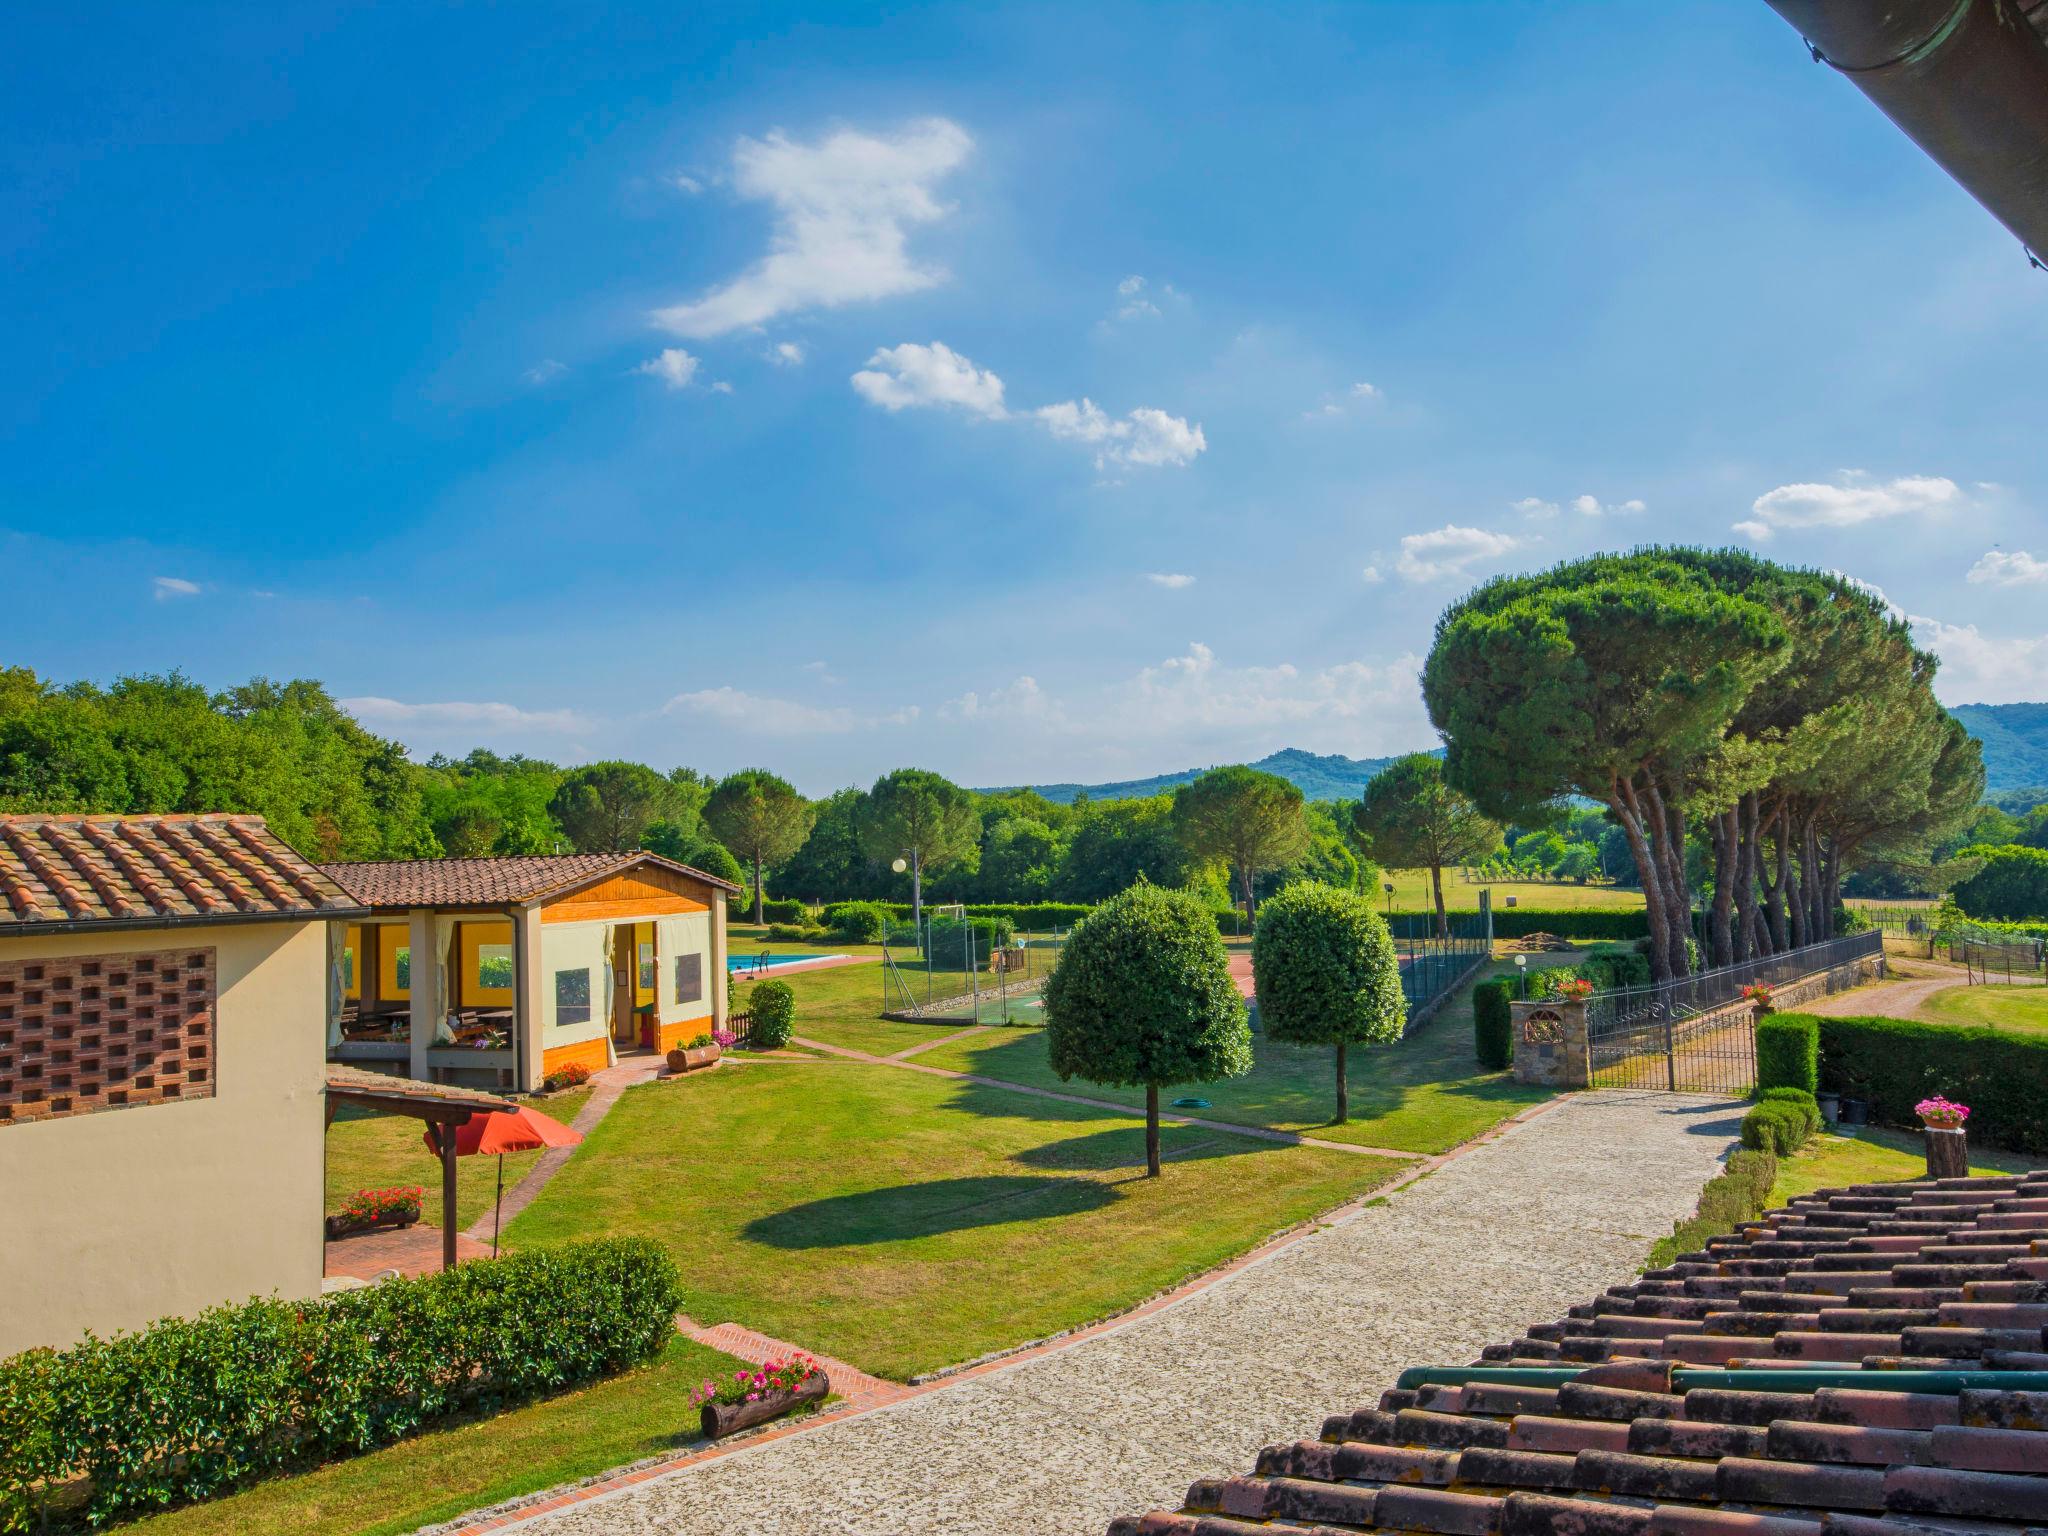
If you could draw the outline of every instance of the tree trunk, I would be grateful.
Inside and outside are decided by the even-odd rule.
[[[1157,1084],[1146,1084],[1146,1142],[1147,1176],[1157,1178],[1160,1174],[1159,1089]]]
[[[1822,869],[1814,815],[1808,815],[1802,830],[1801,857],[1803,872],[1802,887],[1805,895],[1807,943],[1818,943],[1825,935],[1825,921],[1823,911],[1824,874]]]
[[[1433,863],[1431,867],[1436,923],[1436,936],[1440,941],[1448,938],[1447,912],[1442,883],[1442,867],[1440,863]]]
[[[753,861],[754,923],[760,926],[764,921],[764,898],[761,860],[757,854]]]
[[[1348,1122],[1347,1043],[1339,1040],[1336,1047],[1336,1111],[1334,1123],[1343,1124]]]
[[[1251,926],[1255,917],[1255,878],[1253,870],[1248,863],[1239,864],[1239,876],[1246,917],[1247,927]]]
[[[1676,980],[1692,973],[1689,949],[1691,903],[1684,877],[1684,836],[1682,820],[1675,804],[1668,806],[1654,779],[1646,785],[1650,813],[1645,818],[1649,831],[1654,875],[1661,881],[1669,976]]]
[[[1654,982],[1671,980],[1664,911],[1663,885],[1655,866],[1654,858],[1645,834],[1639,807],[1632,786],[1617,779],[1610,784],[1611,794],[1606,803],[1625,833],[1644,893],[1650,940],[1650,958]]]
[[[1711,966],[1718,967],[1733,965],[1737,959],[1734,926],[1734,899],[1737,868],[1740,859],[1736,811],[1732,808],[1711,818],[1709,823],[1714,869],[1714,883],[1710,918]]]
[[[913,926],[921,932],[921,861],[914,853],[912,863],[913,893]]]

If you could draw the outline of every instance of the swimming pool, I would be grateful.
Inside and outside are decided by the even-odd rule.
[[[843,960],[849,957],[841,953],[791,951],[748,954],[728,954],[725,960],[730,974],[765,975],[784,970],[828,960]]]

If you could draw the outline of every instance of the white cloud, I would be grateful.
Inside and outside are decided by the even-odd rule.
[[[1956,483],[1946,477],[1906,476],[1879,483],[1860,471],[1843,470],[1834,484],[1798,483],[1780,486],[1759,496],[1752,505],[1759,521],[1773,528],[1846,527],[1902,516],[1938,514],[1954,506],[1962,495]]]
[[[1591,494],[1581,494],[1573,499],[1571,504],[1575,512],[1583,516],[1596,517],[1607,515],[1634,515],[1646,512],[1646,505],[1642,500],[1632,498],[1617,504],[1604,504]]]
[[[1396,568],[1403,579],[1414,583],[1463,578],[1474,564],[1494,559],[1522,545],[1526,541],[1511,535],[1452,524],[1429,532],[1403,536]]]
[[[183,578],[159,575],[152,578],[153,595],[158,602],[199,595],[202,589],[199,584]]]
[[[944,269],[912,260],[908,248],[910,230],[942,219],[948,208],[935,196],[938,184],[965,161],[973,146],[969,134],[949,120],[933,118],[911,123],[894,134],[876,135],[844,128],[810,144],[796,142],[777,131],[760,140],[742,138],[734,150],[730,180],[739,197],[771,203],[776,215],[768,254],[740,276],[692,301],[655,310],[654,324],[678,336],[698,338],[722,335],[806,309],[868,302],[930,288],[946,279]]]
[[[1361,575],[1364,582],[1370,585],[1376,585],[1382,583],[1384,579],[1383,575],[1378,566],[1369,564],[1362,568]]]
[[[705,189],[705,183],[696,177],[683,173],[674,173],[669,179],[669,185],[679,192],[689,196],[700,195]]]
[[[776,344],[768,354],[769,360],[778,366],[801,366],[806,360],[805,348],[798,342],[784,341]]]
[[[488,730],[578,731],[590,724],[586,717],[573,710],[528,710],[504,702],[458,701],[408,703],[376,695],[338,699],[339,706],[362,722],[387,726],[454,727]]]
[[[864,398],[893,412],[908,407],[952,407],[991,419],[1002,419],[1008,415],[1004,402],[1004,384],[992,371],[979,369],[969,360],[936,340],[928,346],[912,343],[877,350],[869,359],[867,368],[852,375],[851,384]]]
[[[822,659],[804,663],[801,670],[809,673],[828,686],[837,685],[843,681],[841,677],[831,671],[828,663]]]
[[[636,372],[659,380],[670,390],[683,390],[693,381],[700,367],[700,360],[681,348],[668,348],[637,366]]]
[[[661,707],[664,715],[683,714],[729,726],[737,732],[769,736],[799,736],[839,734],[886,725],[912,723],[921,712],[913,705],[880,714],[861,714],[844,707],[820,707],[797,701],[724,687],[676,694]]]
[[[1768,541],[1773,535],[1773,530],[1769,524],[1754,520],[1743,520],[1732,524],[1732,530],[1758,542]]]
[[[1531,518],[1544,519],[1556,517],[1560,510],[1558,503],[1535,497],[1526,497],[1512,504],[1511,509]]]
[[[1367,381],[1358,381],[1352,385],[1350,393],[1354,399],[1369,401],[1378,401],[1384,398],[1383,391],[1377,386]]]
[[[727,395],[731,395],[734,391],[733,385],[728,381],[720,380],[712,383],[709,387],[712,392]]]
[[[1411,739],[1427,728],[1419,695],[1420,657],[1407,654],[1382,667],[1355,660],[1308,671],[1289,664],[1232,668],[1220,665],[1209,645],[1192,641],[1185,653],[1144,669],[1132,680],[1111,690],[1106,717],[1119,731],[1187,737],[1215,733],[1336,723],[1369,723],[1376,735],[1389,725]]]
[[[1371,382],[1359,381],[1354,383],[1340,396],[1325,392],[1319,404],[1301,413],[1304,420],[1318,420],[1346,416],[1352,407],[1366,409],[1384,402],[1384,392]]]
[[[559,377],[568,371],[566,365],[554,358],[546,358],[526,370],[522,376],[528,384],[536,387],[544,385]]]
[[[869,401],[892,411],[915,407],[953,408],[991,420],[1009,419],[1013,414],[1037,420],[1054,438],[1095,445],[1097,467],[1133,465],[1149,467],[1184,466],[1207,449],[1202,427],[1153,407],[1138,407],[1121,418],[1112,418],[1091,400],[1065,401],[1014,414],[1005,403],[1005,387],[1000,377],[936,340],[928,345],[909,343],[878,350],[851,380],[856,391]]]
[[[1043,723],[1064,723],[1061,710],[1032,676],[1022,675],[1008,685],[985,694],[971,690],[939,707],[939,718],[950,721],[989,720],[1034,720]]]
[[[2026,551],[2009,552],[1992,550],[1987,552],[1970,568],[1966,578],[1970,583],[2003,586],[2036,585],[2048,584],[2048,561],[2038,560]]]
[[[1953,625],[1937,619],[1914,615],[1910,620],[1916,642],[1939,655],[1942,664],[1936,675],[1937,690],[1945,703],[2016,703],[2039,701],[2043,676],[2048,674],[2048,634],[2029,637],[1987,637],[1974,625]]]
[[[1185,589],[1195,584],[1197,577],[1183,573],[1156,573],[1147,573],[1145,579],[1154,585],[1173,590]]]
[[[1145,285],[1145,279],[1139,275],[1128,275],[1117,284],[1117,291],[1120,296],[1128,298],[1137,294],[1142,291]]]

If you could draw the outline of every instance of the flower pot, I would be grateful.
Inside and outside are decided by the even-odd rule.
[[[1968,1176],[1966,1132],[1961,1126],[1948,1127],[1928,1125],[1923,1127],[1927,1173],[1931,1178],[1963,1178]]]
[[[407,1214],[396,1212],[376,1217],[361,1217],[346,1215],[330,1215],[322,1218],[326,1237],[331,1240],[363,1231],[406,1228],[419,1220],[418,1213]]]
[[[803,1405],[821,1401],[829,1393],[829,1380],[825,1373],[817,1372],[794,1391],[772,1391],[751,1402],[725,1403],[707,1402],[701,1406],[700,1415],[702,1434],[706,1439],[718,1439],[780,1417]]]
[[[1825,1124],[1832,1129],[1837,1125],[1841,1116],[1841,1102],[1839,1096],[1834,1094],[1823,1094],[1818,1096],[1817,1103]]]
[[[684,1048],[685,1070],[698,1070],[715,1064],[722,1054],[720,1049],[715,1043],[707,1046]]]

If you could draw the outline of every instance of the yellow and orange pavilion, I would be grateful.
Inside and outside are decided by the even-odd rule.
[[[649,852],[325,864],[320,870],[369,911],[362,919],[330,924],[329,1060],[429,1081],[529,1091],[570,1062],[598,1070],[628,1051],[663,1050],[726,1024],[726,897],[738,889],[726,881]]]

